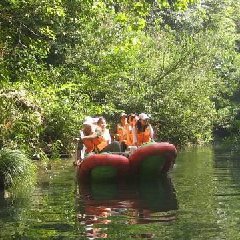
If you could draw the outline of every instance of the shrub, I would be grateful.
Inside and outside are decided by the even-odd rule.
[[[15,185],[16,185],[21,182],[22,183],[24,182],[25,185],[29,185],[33,184],[36,175],[35,166],[31,161],[25,154],[18,150],[5,149],[1,149],[3,150],[0,150],[0,187],[9,187]]]

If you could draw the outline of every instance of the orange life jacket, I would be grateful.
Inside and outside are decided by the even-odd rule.
[[[135,133],[136,129],[131,126],[130,125],[129,134],[129,143],[131,143],[127,145],[132,146],[136,145],[136,131]]]
[[[107,142],[103,137],[99,136],[99,137],[92,139],[83,139],[83,144],[84,144],[86,148],[86,152],[89,153],[93,151],[98,152],[104,149],[108,144]]]
[[[108,144],[107,140],[104,139],[104,137],[101,136],[97,137],[95,140],[94,138],[94,143],[96,146],[96,150],[98,151],[102,151]]]
[[[130,135],[131,135],[130,127],[127,123],[125,126],[123,126],[119,124],[118,123],[117,128],[118,140],[121,142],[125,142],[127,145],[131,145],[131,139]]]
[[[151,141],[151,133],[150,128],[146,128],[144,132],[138,132],[137,135],[137,142],[139,146],[143,144]]]

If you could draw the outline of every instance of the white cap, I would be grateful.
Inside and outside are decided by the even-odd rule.
[[[123,113],[120,114],[120,117],[124,117],[122,116],[127,117],[127,114],[123,112]]]
[[[92,118],[92,122],[95,124],[98,122],[99,118],[95,117],[96,118]]]
[[[92,117],[89,116],[85,117],[85,118],[83,122],[83,125],[92,125],[93,123],[93,121]]]
[[[139,119],[145,120],[150,118],[147,114],[143,113],[142,113],[140,114],[139,115]]]

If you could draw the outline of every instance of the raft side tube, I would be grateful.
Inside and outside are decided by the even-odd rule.
[[[142,146],[135,151],[129,158],[130,167],[131,175],[135,176],[141,174],[141,168],[145,163],[145,167],[148,163],[147,162],[151,163],[151,157],[155,162],[157,157],[159,160],[159,165],[162,169],[154,169],[154,171],[158,171],[159,173],[160,174],[167,173],[175,163],[175,159],[177,155],[177,151],[175,146],[174,145],[167,142],[161,142],[159,143],[153,143],[145,145]]]
[[[91,173],[94,172],[95,176],[97,176],[99,171],[99,176],[103,175],[101,172],[105,171],[114,173],[115,171],[115,176],[110,176],[118,179],[122,179],[122,180],[126,179],[129,173],[129,159],[126,157],[122,155],[104,153],[102,154],[94,154],[85,158],[81,164],[78,168],[78,177],[80,181],[82,181],[86,182],[91,180]],[[113,171],[110,170],[112,169]],[[111,175],[110,173],[109,176]],[[100,180],[102,179],[97,179]]]

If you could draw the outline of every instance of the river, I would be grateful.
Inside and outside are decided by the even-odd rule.
[[[120,239],[175,239],[179,240],[208,239],[240,239],[239,227],[240,219],[240,151],[221,145],[214,146],[190,148],[179,151],[176,163],[169,175],[150,182],[141,182],[125,185],[118,185],[114,183],[102,184],[78,185],[76,180],[75,173],[72,163],[72,159],[54,161],[46,167],[39,167],[38,180],[34,189],[15,196],[10,192],[0,192],[0,239]]]

